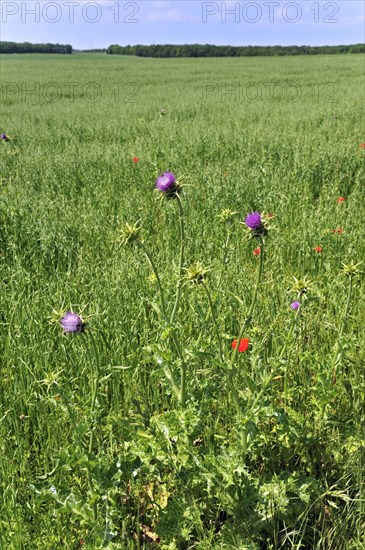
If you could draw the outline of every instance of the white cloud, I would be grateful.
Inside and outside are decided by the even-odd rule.
[[[187,23],[200,22],[200,18],[197,17],[188,12],[178,8],[173,8],[165,10],[158,10],[148,14],[143,18],[143,22],[154,23],[164,22],[177,23]]]

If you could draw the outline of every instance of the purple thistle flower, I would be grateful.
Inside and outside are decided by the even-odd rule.
[[[67,311],[61,320],[60,323],[65,332],[72,333],[79,333],[83,330],[85,325],[81,317],[75,313],[70,311]]]
[[[160,191],[165,193],[174,194],[176,191],[176,179],[175,175],[171,172],[165,172],[157,178],[156,183],[156,188]]]
[[[2,133],[1,136],[1,140],[5,141],[9,141],[9,138],[7,134],[6,133]]]
[[[258,212],[253,212],[249,214],[248,214],[245,220],[245,223],[248,228],[254,231],[260,229],[262,224],[261,214]]]
[[[268,227],[266,223],[262,218],[262,216],[259,212],[255,211],[256,212],[252,212],[246,216],[245,222],[246,226],[251,230],[251,235],[262,240],[268,232]]]
[[[290,306],[292,310],[296,310],[295,311],[299,309],[300,307],[300,302],[296,301],[294,301]]]

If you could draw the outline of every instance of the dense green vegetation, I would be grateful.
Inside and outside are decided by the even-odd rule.
[[[161,60],[87,54],[64,55],[1,56],[3,81],[1,131],[0,244],[1,299],[0,306],[0,546],[9,550],[86,548],[178,550],[197,549],[263,550],[278,549],[357,550],[365,549],[365,443],[364,170],[363,56]],[[181,203],[153,189],[158,175],[171,170],[182,185]],[[264,240],[253,237],[243,222],[250,211],[266,212],[270,229]],[[67,309],[81,315],[86,324],[82,333],[66,333],[59,322]],[[250,340],[247,351],[234,351],[231,344],[240,337]],[[289,307],[295,300],[301,303],[297,311]],[[161,281],[162,293],[151,260]]]
[[[159,57],[164,58],[187,57],[242,57],[265,56],[312,55],[350,53],[365,53],[365,44],[329,46],[231,46],[220,46],[208,44],[194,44],[176,45],[166,44],[162,45],[158,44],[156,45],[142,45],[126,46],[112,45],[108,47],[107,54],[118,55],[128,55],[146,57]]]
[[[5,41],[0,41],[0,53],[6,54],[15,53],[19,54],[24,53],[42,53],[53,54],[57,53],[64,54],[72,54],[73,49],[71,45],[54,44],[50,43],[40,44],[34,44],[27,42],[21,43]]]
[[[238,47],[232,46],[218,46],[206,44],[187,44],[185,45],[142,45],[126,46],[112,45],[105,49],[85,50],[85,52],[105,52],[112,55],[127,55],[145,57],[159,57],[163,58],[184,57],[237,57],[299,55],[312,55],[329,54],[352,53],[364,53],[364,44],[329,46],[242,46]],[[71,45],[54,44],[32,44],[27,42],[23,43],[0,41],[0,53],[54,53],[69,54],[73,53],[73,49]]]

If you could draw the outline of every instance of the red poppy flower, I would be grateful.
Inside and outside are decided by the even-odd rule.
[[[332,232],[337,234],[341,234],[343,233],[343,229],[344,228],[340,227],[339,228],[332,230]]]
[[[258,247],[253,250],[253,255],[257,256],[258,255],[259,255],[261,251],[260,247]]]
[[[247,350],[249,346],[249,339],[247,338],[242,338],[239,343],[238,350],[239,352],[243,352]],[[232,343],[232,349],[236,349],[238,340],[236,338]]]
[[[362,149],[365,149],[365,143],[362,143],[358,146]]]
[[[339,197],[337,200],[337,202],[344,202],[345,200],[345,198],[343,197]]]
[[[323,249],[321,246],[317,246],[312,249],[317,253],[322,253]]]
[[[134,163],[138,163],[139,162],[139,158],[137,157],[133,157],[133,159],[132,159]]]

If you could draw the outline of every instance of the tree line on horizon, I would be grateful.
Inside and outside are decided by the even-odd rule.
[[[106,49],[76,50],[79,52],[95,52],[105,53],[111,55],[119,55],[160,58],[199,57],[233,57],[266,56],[309,55],[351,53],[365,53],[365,44],[329,46],[228,46],[219,46],[208,44],[188,44],[180,45],[166,44],[164,45],[139,45],[129,46],[111,45]],[[48,44],[34,44],[27,42],[21,43],[4,41],[0,41],[0,53],[42,53],[71,54],[75,52],[71,45],[46,43]]]
[[[45,53],[68,54],[72,54],[73,50],[72,45],[54,44],[50,43],[44,44],[34,44],[27,42],[22,43],[1,41],[0,44],[0,53]]]
[[[253,56],[269,56],[302,55],[334,54],[345,53],[365,53],[365,44],[329,46],[223,46],[219,46],[207,44],[193,44],[177,45],[167,44],[165,45],[144,45],[126,46],[112,45],[107,48],[106,53],[110,55],[124,55],[146,57],[166,58],[187,57],[230,57]]]

